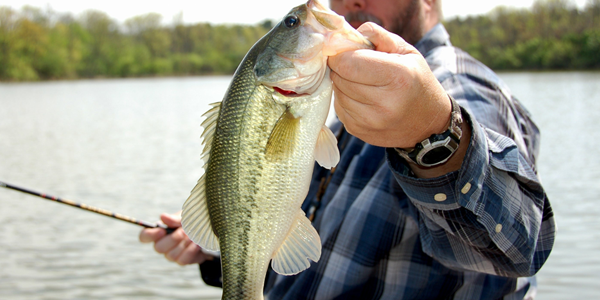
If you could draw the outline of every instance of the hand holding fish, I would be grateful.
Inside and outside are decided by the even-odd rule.
[[[343,52],[329,59],[329,65],[332,70],[331,75],[334,84],[335,110],[340,120],[351,134],[370,144],[385,147],[409,148],[433,134],[442,132],[447,128],[450,118],[451,104],[446,93],[431,71],[424,58],[418,50],[398,36],[373,23],[365,23],[357,30],[373,43],[376,51],[362,50]]]
[[[154,242],[154,247],[157,252],[165,255],[168,260],[183,266],[183,265],[201,263],[207,260],[212,260],[213,257],[202,252],[200,247],[193,243],[186,235],[181,227],[181,217],[179,213],[174,214],[161,214],[161,221],[171,228],[178,228],[172,234],[167,235],[165,230],[160,228],[149,228],[145,229],[140,232],[139,238],[142,243],[147,243]]]

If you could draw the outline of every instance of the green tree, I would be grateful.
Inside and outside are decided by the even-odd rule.
[[[79,22],[86,31],[84,42],[85,46],[85,50],[82,54],[82,63],[78,69],[78,73],[86,77],[115,75],[118,74],[115,63],[122,47],[122,43],[116,22],[110,19],[108,15],[103,12],[92,10],[88,10],[81,15]]]

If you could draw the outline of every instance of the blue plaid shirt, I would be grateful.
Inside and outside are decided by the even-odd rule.
[[[267,299],[523,299],[535,295],[535,280],[533,276],[547,259],[554,242],[555,228],[553,213],[534,166],[539,148],[539,131],[527,112],[492,71],[462,51],[451,46],[446,29],[439,23],[415,46],[426,58],[432,70],[445,89],[462,106],[463,116],[472,128],[472,138],[461,170],[433,179],[419,179],[412,176],[405,162],[392,150],[369,145],[346,133],[338,123],[332,129],[338,132],[341,161],[333,173],[318,167],[314,171],[310,192],[302,208],[309,213],[315,212],[314,226],[319,231],[323,246],[321,259],[296,276],[282,276],[270,271],[265,289]],[[446,196],[444,201],[436,201],[435,195],[442,193]]]

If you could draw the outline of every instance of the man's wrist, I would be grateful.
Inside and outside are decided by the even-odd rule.
[[[454,99],[448,94],[452,109],[450,116],[450,121],[446,124],[444,132],[439,133],[435,133],[419,142],[411,149],[401,148],[394,148],[397,153],[409,162],[424,167],[433,167],[445,163],[458,150],[462,135],[462,130],[461,126],[463,122],[460,108]]]
[[[468,148],[470,143],[472,131],[470,126],[467,122],[463,122],[461,126],[462,132],[463,132],[459,146],[455,153],[444,163],[433,167],[424,167],[408,160],[408,166],[417,178],[433,178],[445,175],[445,174],[459,170],[461,167]]]

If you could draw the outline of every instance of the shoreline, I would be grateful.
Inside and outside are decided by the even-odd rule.
[[[70,78],[27,80],[0,80],[0,84],[38,83],[57,82],[67,82],[88,81],[121,80],[155,79],[180,78],[214,77],[228,77],[233,76],[234,73],[229,74],[221,73],[213,73],[211,74],[181,74],[159,75],[136,76],[122,77],[110,77],[102,76],[92,77]],[[547,73],[571,73],[575,72],[586,73],[596,73],[600,72],[600,68],[598,69],[551,69],[547,70],[535,69],[493,69],[494,72],[503,74],[520,73],[536,73],[540,74]]]

